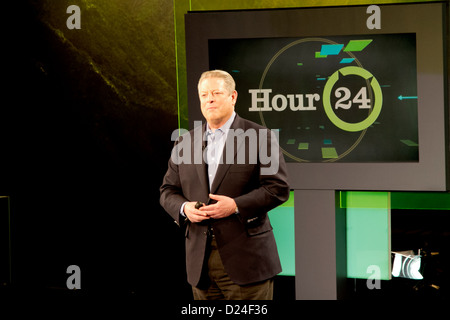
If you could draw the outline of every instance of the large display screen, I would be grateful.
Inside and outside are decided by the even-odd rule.
[[[190,12],[185,16],[188,107],[189,123],[192,128],[195,121],[204,120],[200,111],[197,88],[198,80],[202,72],[213,69],[223,69],[231,73],[236,80],[238,95],[236,112],[243,117],[252,120],[278,132],[279,142],[286,159],[291,189],[436,191],[448,190],[449,173],[448,166],[448,61],[446,40],[448,27],[447,6],[443,3],[414,4],[378,5],[379,26],[373,27],[369,22],[373,20],[367,6],[235,11]]]
[[[288,162],[415,162],[419,161],[417,95],[416,34],[403,34],[359,35],[291,38],[219,39],[209,39],[209,68],[226,70],[235,78],[239,95],[236,110],[240,115],[279,132],[280,146]]]

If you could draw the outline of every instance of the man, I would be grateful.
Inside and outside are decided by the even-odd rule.
[[[289,195],[289,189],[285,164],[276,139],[271,131],[257,124],[239,117],[234,110],[237,98],[234,79],[226,72],[219,70],[203,72],[198,84],[198,89],[202,113],[207,122],[185,134],[176,142],[160,192],[160,203],[179,226],[182,221],[186,221],[186,264],[188,281],[192,286],[195,300],[215,299],[246,300],[254,299],[268,300],[273,298],[273,277],[281,271],[281,266],[272,229],[267,212],[286,201]]]

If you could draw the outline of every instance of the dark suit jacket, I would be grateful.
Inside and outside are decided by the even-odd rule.
[[[193,163],[194,158],[200,159],[206,143],[202,137],[207,124],[197,127],[184,135],[176,142],[175,149],[184,143],[172,156],[168,164],[168,169],[160,189],[160,203],[178,225],[185,219],[180,216],[180,208],[185,201],[199,201],[210,204],[208,193],[228,196],[234,198],[240,212],[223,219],[211,219],[201,223],[186,222],[186,262],[188,281],[192,286],[197,286],[200,280],[206,248],[208,225],[213,227],[219,251],[225,270],[233,281],[240,285],[250,284],[268,279],[281,272],[281,266],[272,229],[267,212],[286,201],[289,195],[289,189],[285,164],[281,151],[274,155],[279,167],[275,174],[261,175],[260,170],[271,166],[261,156],[261,146],[266,145],[270,149],[271,134],[269,130],[257,124],[237,116],[229,129],[244,129],[228,135],[222,157],[226,157],[226,147],[233,143],[233,161],[222,160],[224,164],[219,164],[216,175],[210,191],[207,175],[207,166],[202,159],[198,164]],[[246,133],[256,134],[258,141],[258,147],[242,139],[234,139],[234,136],[244,137]],[[189,163],[182,163],[175,154],[182,155],[189,160],[189,149],[191,153]],[[251,160],[251,153],[256,150],[258,156],[256,161]],[[245,155],[245,162],[237,160],[238,155]]]

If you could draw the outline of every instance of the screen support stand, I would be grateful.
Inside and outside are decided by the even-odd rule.
[[[344,298],[347,280],[346,273],[347,266],[346,247],[346,215],[345,208],[340,208],[339,191],[333,190],[294,190],[295,212],[295,268],[296,300],[335,300]]]

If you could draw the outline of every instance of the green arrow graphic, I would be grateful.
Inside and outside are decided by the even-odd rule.
[[[399,100],[414,99],[418,99],[418,97],[416,96],[404,96],[400,95],[398,98]]]

